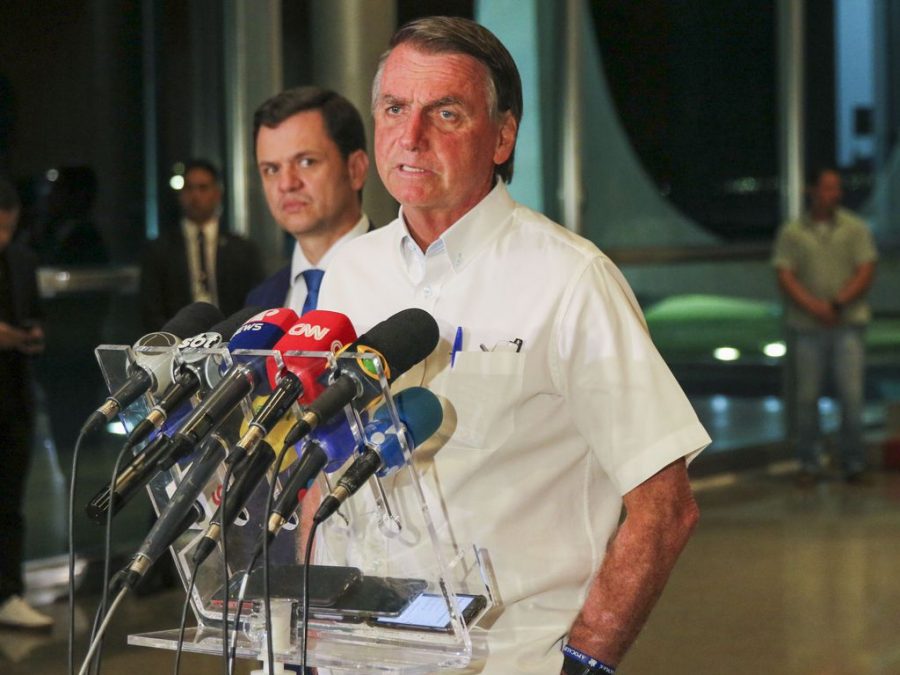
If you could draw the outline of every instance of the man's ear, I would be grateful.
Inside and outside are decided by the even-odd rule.
[[[494,164],[498,166],[506,162],[514,150],[516,142],[518,125],[512,113],[507,111],[504,119],[500,126],[494,156]]]
[[[367,154],[364,150],[360,149],[349,154],[347,162],[351,185],[354,191],[358,191],[362,189],[366,180],[369,164],[369,159]]]

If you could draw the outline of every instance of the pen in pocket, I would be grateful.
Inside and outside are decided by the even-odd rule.
[[[463,330],[461,326],[457,328],[451,351],[450,360],[450,365],[452,369],[455,363],[456,354],[462,349],[463,339]]]

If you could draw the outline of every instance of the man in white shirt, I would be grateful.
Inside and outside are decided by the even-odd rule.
[[[430,17],[400,28],[380,64],[373,88],[376,163],[383,183],[402,206],[397,221],[345,246],[333,261],[319,306],[348,314],[360,333],[400,309],[414,305],[430,312],[437,320],[442,340],[435,351],[394,385],[424,384],[440,396],[447,424],[414,460],[439,537],[462,547],[472,543],[486,550],[493,565],[503,611],[487,631],[488,656],[466,671],[495,674],[564,672],[588,674],[613,672],[645,622],[698,518],[685,466],[710,440],[652,343],[635,298],[619,271],[594,245],[512,200],[507,191],[522,106],[521,83],[512,57],[491,32],[464,18]],[[401,472],[386,482],[388,496],[401,517],[415,507],[415,494]],[[409,528],[399,539],[384,538],[385,561],[398,561],[425,541]],[[320,555],[326,555],[329,531],[343,527],[338,518],[326,523]]]
[[[300,313],[314,309],[322,278],[335,252],[346,242],[368,231],[370,224],[361,207],[362,190],[368,168],[364,127],[358,111],[347,99],[333,91],[317,87],[307,86],[286,90],[265,101],[257,110],[254,117],[254,138],[256,159],[270,211],[281,228],[296,240],[290,265],[281,269],[250,292],[245,303],[266,308],[286,306]]]
[[[209,160],[193,159],[185,164],[184,183],[177,195],[182,216],[177,228],[169,226],[162,230],[158,239],[147,244],[142,257],[140,298],[143,323],[146,331],[157,330],[183,307],[195,301],[209,302],[218,306],[226,316],[242,308],[245,296],[263,277],[261,260],[255,243],[227,231],[222,222],[221,209],[223,192],[218,169]]]

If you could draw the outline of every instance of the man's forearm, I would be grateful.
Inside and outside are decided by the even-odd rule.
[[[845,305],[863,296],[870,288],[874,279],[875,269],[875,262],[870,262],[859,266],[855,274],[840,291],[834,299],[839,305]]]
[[[599,571],[592,584],[586,601],[570,631],[568,644],[610,665],[617,665],[636,638],[660,595],[671,572],[699,517],[699,513],[690,489],[684,460],[682,459],[664,469],[624,496],[627,516],[613,540]]]
[[[790,299],[803,310],[824,324],[830,325],[836,322],[838,315],[830,300],[821,299],[816,297],[805,288],[790,270],[782,268],[778,270],[778,281],[781,288]]]

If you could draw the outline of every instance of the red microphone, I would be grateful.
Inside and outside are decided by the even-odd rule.
[[[305,404],[316,399],[325,387],[319,380],[328,367],[328,358],[293,355],[289,353],[307,351],[335,353],[357,339],[351,321],[344,314],[322,310],[313,310],[303,315],[283,336],[272,349],[281,353],[284,367],[280,367],[275,359],[267,359],[266,368],[272,392],[250,422],[248,427],[235,447],[239,457],[251,452],[255,447],[287,413],[296,400]]]
[[[346,345],[355,341],[357,336],[349,318],[341,313],[324,310],[311,310],[302,316],[285,334],[276,344],[273,349],[281,353],[286,371],[292,373],[300,379],[303,387],[301,402],[309,402],[317,396],[325,386],[318,380],[327,367],[327,360],[323,358],[289,355],[288,352],[312,351],[337,353]],[[284,373],[278,372],[274,361],[270,361],[268,365],[269,384],[274,388]]]

